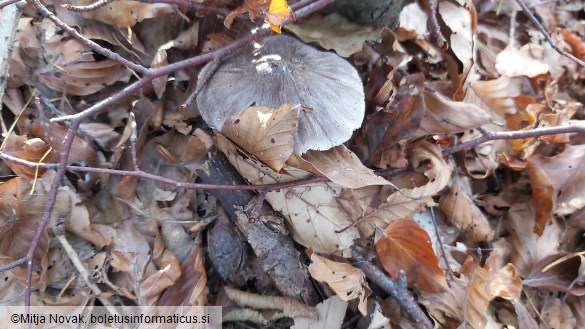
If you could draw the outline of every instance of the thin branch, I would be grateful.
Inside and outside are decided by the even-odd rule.
[[[442,34],[440,26],[438,22],[437,13],[437,0],[428,0],[428,8],[429,22],[428,20],[429,27],[429,31],[437,47],[441,49],[445,50],[449,47],[447,40]]]
[[[75,131],[79,126],[79,122],[72,122],[72,126],[68,131],[63,142],[63,148],[58,167],[47,196],[47,202],[40,222],[35,232],[35,234],[30,247],[25,258],[27,259],[26,283],[25,288],[25,305],[30,305],[32,274],[33,265],[32,261],[34,253],[47,224],[51,218],[51,214],[55,205],[59,186],[61,185],[61,181],[65,173],[68,158],[75,135]]]
[[[75,12],[86,12],[95,10],[104,6],[114,1],[115,0],[99,0],[89,5],[83,6],[78,6],[72,5],[68,3],[62,4],[61,6],[66,9]]]
[[[76,172],[85,172],[105,174],[120,176],[133,176],[151,180],[181,188],[189,189],[212,190],[264,190],[271,191],[321,182],[329,182],[328,178],[324,176],[314,176],[300,180],[282,183],[254,185],[221,185],[194,183],[187,183],[166,178],[139,170],[123,170],[103,168],[72,166],[65,166],[66,170]],[[491,140],[499,140],[522,139],[530,137],[534,138],[549,135],[569,133],[585,133],[585,125],[570,125],[567,126],[539,128],[528,131],[496,132],[485,132],[482,136],[457,145],[443,152],[443,156],[449,156],[461,151],[469,149]],[[28,161],[15,157],[0,151],[0,159],[30,167],[36,167],[54,170],[58,168],[59,164],[40,163]],[[405,167],[376,170],[375,173],[380,176],[389,177],[411,170],[410,165]]]
[[[404,271],[401,271],[400,276],[397,280],[391,278],[374,265],[366,260],[355,248],[352,248],[352,256],[355,261],[354,265],[362,270],[366,276],[370,280],[384,291],[392,296],[401,306],[404,310],[414,321],[423,325],[427,329],[432,329],[434,326],[430,320],[416,302],[412,294],[408,289],[406,281],[406,277]]]
[[[214,60],[209,64],[209,67],[204,68],[204,74],[198,79],[196,87],[194,91],[189,95],[185,101],[180,107],[184,109],[188,107],[191,103],[198,95],[201,91],[207,84],[209,80],[218,69],[220,64],[219,60]]]
[[[550,135],[572,133],[585,133],[585,124],[576,124],[572,125],[560,126],[531,129],[533,130],[519,131],[495,132],[484,132],[482,136],[454,146],[446,150],[443,154],[445,156],[452,155],[458,152],[469,149],[486,142],[494,140],[509,140],[518,139],[535,138]]]
[[[532,22],[545,38],[552,48],[556,51],[561,55],[567,58],[584,67],[585,67],[585,62],[582,60],[562,50],[556,46],[548,33],[531,11],[522,0],[515,0]]]

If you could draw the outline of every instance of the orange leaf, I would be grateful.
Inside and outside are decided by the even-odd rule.
[[[270,4],[269,10],[266,16],[266,20],[270,25],[273,31],[278,32],[276,33],[281,33],[281,28],[286,20],[292,17],[292,11],[289,7],[286,0],[272,0]]]
[[[404,270],[406,274],[409,284],[412,283],[422,290],[429,292],[441,292],[447,287],[447,283],[443,271],[439,268],[438,259],[432,248],[431,241],[426,231],[419,226],[416,222],[410,219],[403,219],[392,222],[384,230],[385,234],[376,244],[376,251],[381,263],[383,267],[392,277],[397,278],[400,270]]]

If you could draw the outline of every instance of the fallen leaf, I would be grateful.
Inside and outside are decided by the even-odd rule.
[[[483,109],[471,103],[465,102],[458,102],[450,100],[436,92],[431,92],[426,90],[423,92],[424,98],[425,114],[420,124],[420,128],[416,135],[418,136],[422,135],[445,134],[461,132],[470,129],[481,127],[491,122],[490,114]]]
[[[266,15],[266,21],[269,23],[272,30],[277,33],[281,33],[281,28],[286,20],[291,18],[293,15],[292,11],[289,7],[286,0],[271,0],[268,12]]]
[[[503,76],[512,77],[523,76],[527,76],[531,78],[539,75],[548,73],[550,67],[535,57],[535,53],[540,53],[540,57],[542,57],[542,47],[529,43],[518,49],[511,45],[509,45],[497,55],[495,66],[498,72]]]
[[[232,117],[225,122],[222,131],[229,139],[257,158],[265,164],[276,171],[280,171],[289,157],[293,154],[294,144],[293,134],[298,131],[299,123],[298,114],[301,106],[288,103],[283,105],[278,109],[271,109],[264,107],[250,107],[238,115]]]
[[[165,14],[169,14],[173,13],[173,6],[169,4],[158,3],[154,4],[145,3],[141,3],[137,1],[131,1],[123,0],[119,1],[111,2],[104,6],[91,11],[87,11],[80,14],[84,17],[100,21],[110,25],[116,26],[120,28],[128,28],[148,18],[158,17]],[[74,5],[88,5],[92,4],[92,0],[75,0]]]
[[[337,295],[342,301],[349,301],[355,299],[359,300],[358,308],[362,315],[367,315],[367,299],[369,291],[365,278],[365,274],[359,269],[347,263],[336,262],[320,256],[312,252],[311,259],[311,263],[308,268],[309,272],[314,279],[320,282],[325,282]]]
[[[422,229],[415,221],[408,219],[402,219],[390,223],[384,230],[384,234],[378,241],[375,246],[378,257],[383,267],[392,277],[397,278],[401,270],[405,271],[408,283],[413,284],[423,291],[434,292],[440,292],[445,290],[448,286],[443,272],[439,267],[438,259],[432,247],[430,238],[425,230]]]
[[[227,15],[224,21],[224,25],[229,29],[233,22],[237,15],[248,13],[250,20],[254,21],[256,18],[261,16],[263,12],[269,9],[269,0],[244,0],[244,2],[237,8],[233,11]]]
[[[318,151],[310,150],[301,156],[323,175],[327,177],[333,182],[347,188],[359,188],[374,185],[390,185],[391,183],[383,178],[375,174],[373,171],[362,164],[355,154],[342,144],[327,151]]]
[[[343,323],[343,319],[346,313],[348,303],[342,300],[337,296],[333,296],[326,299],[315,307],[318,313],[319,320],[315,320],[299,317],[294,319],[294,325],[291,329],[318,329],[341,328]]]
[[[579,256],[567,257],[569,254],[563,252],[551,255],[542,259],[533,266],[528,274],[522,282],[524,286],[545,288],[549,290],[563,292],[578,296],[585,296],[585,285],[583,281],[579,282],[574,281],[581,276],[581,268],[584,258]]]
[[[334,13],[322,18],[323,17],[314,16],[303,21],[302,24],[293,24],[287,25],[286,29],[290,31],[306,43],[317,42],[322,48],[333,50],[341,57],[348,57],[361,50],[364,43],[369,40],[377,40],[380,36],[380,30],[373,31],[372,29],[352,23],[339,14]]]
[[[474,241],[488,241],[492,239],[494,232],[490,226],[487,218],[475,204],[469,194],[470,189],[468,180],[463,177],[456,175],[453,180],[449,192],[443,195],[439,201],[439,207],[445,214],[450,221],[458,227],[471,233],[471,236]]]

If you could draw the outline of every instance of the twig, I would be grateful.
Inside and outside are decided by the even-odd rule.
[[[484,132],[482,136],[454,146],[443,152],[443,156],[449,156],[461,151],[469,149],[486,142],[494,140],[508,140],[517,139],[534,138],[549,135],[572,133],[585,133],[585,124],[573,124],[575,125],[560,126],[541,128],[523,131],[493,132]]]
[[[404,310],[415,322],[423,324],[426,329],[431,329],[434,327],[432,323],[419,306],[414,299],[412,293],[408,290],[407,285],[405,272],[401,270],[398,280],[392,279],[387,276],[379,269],[371,263],[366,260],[355,248],[352,248],[352,256],[355,261],[354,265],[361,269],[370,280],[384,291],[392,296],[401,306]]]
[[[69,4],[70,3],[62,4],[61,6],[66,9],[75,12],[86,12],[95,10],[108,4],[114,1],[115,0],[99,0],[89,5],[83,6],[77,6]]]
[[[584,67],[585,67],[585,62],[582,60],[562,50],[556,46],[548,33],[542,25],[522,0],[515,0],[528,17],[545,38],[552,48],[561,55],[567,58]]]
[[[438,22],[437,13],[437,0],[428,0],[429,29],[429,31],[436,44],[440,49],[447,50],[449,46],[446,39],[442,34],[440,26]]]
[[[64,232],[57,233],[57,230],[55,230],[55,235],[57,239],[61,245],[66,254],[74,266],[81,275],[83,279],[99,300],[108,310],[112,314],[118,314],[118,313],[108,299],[102,297],[102,290],[94,283],[89,279],[90,274],[76,252],[68,241],[65,237]]]
[[[132,163],[132,167],[134,171],[139,171],[139,163],[137,155],[137,147],[136,143],[137,139],[137,127],[134,113],[130,111],[131,129],[130,144],[130,148]]]
[[[51,218],[51,214],[55,205],[59,186],[64,175],[67,164],[67,161],[75,135],[75,130],[77,130],[79,126],[79,122],[72,122],[72,126],[68,131],[63,142],[63,148],[58,168],[53,181],[50,187],[47,197],[47,202],[40,222],[35,232],[35,234],[28,251],[25,257],[27,261],[27,265],[25,291],[25,305],[29,306],[31,294],[32,272],[33,266],[32,261],[34,253],[47,224]]]
[[[120,176],[133,176],[155,181],[181,188],[189,189],[212,190],[252,190],[256,191],[265,189],[269,191],[322,182],[329,182],[328,178],[324,176],[314,176],[300,180],[282,183],[254,185],[219,185],[195,183],[187,183],[166,178],[145,172],[141,170],[122,170],[103,168],[72,166],[66,166],[66,170],[76,172],[85,172],[105,174]],[[496,132],[486,132],[481,136],[477,138],[455,146],[443,152],[443,156],[449,156],[461,151],[469,149],[488,141],[503,139],[523,139],[529,137],[537,137],[556,134],[573,133],[585,133],[585,125],[571,125],[567,126],[539,128],[528,131]],[[60,164],[40,163],[28,161],[15,157],[0,151],[0,159],[35,168],[36,167],[53,170],[58,168]],[[376,170],[375,173],[380,176],[389,177],[411,170],[410,165],[405,167]]]
[[[197,85],[194,91],[189,95],[185,101],[180,107],[184,109],[188,107],[192,101],[196,98],[201,91],[207,84],[209,80],[218,69],[220,64],[219,60],[214,60],[206,66],[203,70],[203,74],[198,78]]]
[[[445,265],[449,274],[450,281],[454,281],[454,275],[447,258],[447,254],[440,234],[439,232],[439,228],[437,223],[435,214],[434,210],[434,206],[430,206],[429,209],[433,224],[438,244],[441,250],[441,255],[445,263]],[[450,282],[447,282],[449,286],[450,286]]]

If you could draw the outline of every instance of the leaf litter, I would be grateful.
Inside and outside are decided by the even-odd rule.
[[[438,48],[427,25],[428,13],[416,1],[405,5],[395,29],[359,25],[338,13],[313,15],[287,26],[298,1],[195,1],[203,10],[167,4],[114,1],[96,10],[70,11],[58,1],[50,7],[60,19],[100,46],[142,66],[163,67],[202,52],[219,49],[265,21],[274,32],[292,34],[314,48],[330,50],[327,56],[345,57],[362,81],[365,110],[362,124],[343,121],[343,145],[304,140],[306,125],[320,109],[297,97],[281,104],[249,104],[222,122],[220,131],[208,130],[195,103],[182,106],[204,75],[196,66],[159,76],[141,90],[85,121],[72,143],[65,177],[56,195],[53,215],[38,241],[32,259],[32,304],[85,305],[96,300],[131,305],[185,306],[218,305],[224,307],[227,327],[238,328],[240,321],[257,326],[286,327],[284,318],[294,319],[295,327],[411,328],[416,325],[411,314],[352,261],[352,251],[359,249],[397,285],[402,275],[422,314],[440,328],[535,327],[576,328],[584,326],[585,268],[583,250],[585,137],[572,133],[489,141],[452,154],[451,147],[499,132],[528,132],[541,128],[583,125],[583,68],[557,53],[512,2],[475,1],[440,1],[436,13],[450,48]],[[21,259],[30,247],[55,176],[54,167],[31,165],[58,163],[68,126],[49,120],[54,117],[78,113],[136,82],[139,74],[58,29],[49,18],[39,18],[30,7],[19,20],[3,101],[2,180],[0,187],[0,266]],[[240,217],[212,223],[222,210],[234,207],[217,202],[220,197],[203,189],[184,189],[164,182],[195,183],[214,149],[219,149],[249,185],[272,184],[277,188],[258,187],[258,199],[239,211]],[[557,46],[583,60],[584,53],[580,3],[524,1],[536,11]],[[287,277],[266,266],[278,244],[265,245],[267,233],[288,241],[301,281],[310,278],[321,293],[315,303],[288,292],[305,290],[272,280]],[[22,304],[26,292],[25,267],[18,266],[1,273],[0,304]],[[208,251],[212,243],[221,244],[223,238],[250,244],[254,253],[240,252],[237,269],[218,276],[221,253]],[[211,239],[213,225],[232,225],[231,229]],[[432,226],[420,221],[421,214],[436,213]],[[257,211],[268,204],[277,214],[256,216]],[[296,93],[311,93],[304,84],[294,85]],[[236,96],[243,90],[230,90],[227,80],[220,86]],[[54,108],[33,99],[45,96]],[[111,169],[135,173],[110,175]],[[327,124],[325,137],[337,127]],[[276,64],[265,58],[263,69]],[[16,163],[3,155],[29,161]],[[297,145],[300,133],[307,147]],[[72,249],[58,247],[64,240]],[[320,95],[334,101],[334,94]],[[91,5],[86,0],[73,5]]]

